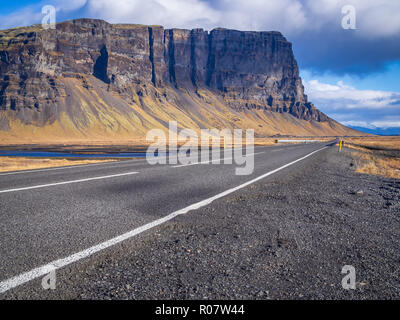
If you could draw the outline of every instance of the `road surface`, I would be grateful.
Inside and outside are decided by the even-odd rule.
[[[258,147],[254,148],[254,173],[247,176],[239,176],[235,174],[236,164],[218,164],[202,163],[188,166],[164,165],[149,165],[146,160],[133,160],[75,167],[39,170],[0,174],[0,282],[0,292],[8,292],[48,273],[49,267],[62,268],[83,259],[87,259],[92,255],[101,255],[103,250],[132,237],[157,225],[167,223],[176,216],[209,204],[214,200],[272,175],[278,170],[285,170],[287,166],[295,166],[300,162],[306,161],[317,152],[322,152],[331,143],[314,143],[297,145]]]

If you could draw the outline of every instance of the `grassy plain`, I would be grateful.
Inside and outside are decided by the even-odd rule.
[[[116,160],[79,160],[57,159],[32,158],[22,157],[0,157],[0,172],[6,172],[38,169],[56,167],[80,165],[98,163],[104,162],[115,161]]]
[[[372,137],[352,138],[344,139],[345,146],[355,150],[353,153],[353,157],[355,160],[355,168],[356,172],[400,179],[400,137],[396,136],[370,136]]]

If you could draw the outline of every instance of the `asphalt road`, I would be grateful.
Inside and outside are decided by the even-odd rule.
[[[146,160],[134,160],[59,169],[43,170],[6,174],[0,174],[0,288],[13,290],[7,281],[17,277],[16,284],[28,282],[35,275],[34,270],[59,259],[65,258],[124,234],[130,231],[168,216],[172,213],[222,193],[308,155],[324,147],[329,143],[314,143],[310,144],[264,147],[257,147],[254,151],[254,173],[243,177],[235,174],[236,164],[199,164],[187,166],[163,165],[149,165]],[[86,252],[80,259],[87,259],[91,254]],[[295,167],[299,162],[307,162],[307,157],[291,166]],[[25,278],[20,276],[27,272],[31,272]],[[101,255],[101,251],[93,254]]]

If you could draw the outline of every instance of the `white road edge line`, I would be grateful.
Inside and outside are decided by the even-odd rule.
[[[42,188],[54,186],[56,186],[68,184],[78,183],[96,180],[107,179],[117,177],[125,176],[129,175],[138,174],[138,172],[129,172],[127,173],[126,173],[111,175],[95,177],[76,180],[66,181],[62,182],[52,183],[40,185],[26,187],[11,189],[6,190],[2,190],[1,189],[0,194],[14,192],[28,190]]]
[[[192,210],[196,210],[209,204],[216,200],[254,183],[296,163],[328,147],[324,147],[306,155],[298,159],[260,176],[236,187],[227,190],[210,198],[206,199],[174,212],[164,217],[132,230],[126,233],[84,250],[61,259],[53,261],[43,266],[31,270],[4,281],[0,282],[0,294],[26,283],[30,281],[46,275],[53,270],[59,269],[85,258],[86,258],[100,251],[115,245],[146,231],[171,220],[180,215],[185,214]]]
[[[203,164],[214,163],[212,162],[227,160],[234,159],[231,157],[227,158],[223,158],[219,159],[211,160],[200,162],[193,163],[180,165],[172,166],[172,168],[177,168],[189,166]],[[262,154],[266,152],[260,152],[258,153],[253,153],[246,155],[248,154],[244,155],[247,157],[248,156]]]

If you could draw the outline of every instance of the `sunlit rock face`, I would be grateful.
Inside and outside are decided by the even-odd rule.
[[[0,31],[0,109],[25,124],[44,125],[60,119],[60,111],[72,117],[80,117],[74,113],[74,104],[80,103],[76,88],[68,87],[72,78],[79,86],[79,90],[100,90],[121,98],[129,104],[135,103],[140,104],[144,97],[174,104],[180,93],[199,95],[199,99],[204,99],[199,91],[206,90],[216,95],[233,111],[260,110],[290,115],[298,119],[316,122],[332,121],[317,109],[307,100],[291,45],[280,32],[265,32],[240,31],[217,28],[209,32],[202,29],[165,29],[160,26],[130,25],[113,25],[101,20],[80,19],[57,24],[56,30],[44,30],[39,26],[34,26]],[[0,123],[3,130],[7,129],[7,122],[3,119]]]

